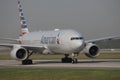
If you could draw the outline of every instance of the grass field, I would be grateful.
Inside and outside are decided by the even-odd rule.
[[[120,70],[102,70],[86,69],[88,70],[84,69],[46,69],[42,68],[44,69],[36,68],[37,69],[33,68],[27,68],[29,69],[25,68],[11,68],[5,69],[7,68],[4,68],[0,69],[0,80],[119,80],[120,78]]]
[[[68,68],[54,68],[56,69],[50,68],[0,68],[0,80],[119,80],[120,78],[120,70],[109,70],[99,69],[101,70],[97,69],[80,69],[76,68],[78,69]],[[30,57],[33,59],[60,59],[65,56],[63,55],[47,55],[35,54]],[[101,53],[101,55],[96,58],[98,59],[120,59],[120,53]],[[0,54],[0,60],[10,60],[12,59],[9,54],[5,54],[7,53],[3,54]],[[90,59],[88,58],[82,53],[77,57],[80,59]]]
[[[42,60],[47,59],[60,59],[65,56],[61,54],[56,55],[54,54],[41,55],[43,54],[34,54],[29,58],[33,59],[37,60],[35,59],[39,60],[44,59]],[[100,56],[96,57],[96,59],[120,59],[120,53],[101,53]],[[12,58],[11,59],[10,54],[5,54],[7,53],[3,54],[0,54],[0,60],[11,60]],[[78,59],[91,59],[89,58],[88,57],[83,54],[85,53],[81,53],[80,55],[79,53]]]

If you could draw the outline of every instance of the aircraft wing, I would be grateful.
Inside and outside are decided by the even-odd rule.
[[[47,48],[41,45],[41,46],[28,45],[16,44],[0,44],[0,46],[12,48],[15,46],[19,46],[29,50],[38,50],[42,51]]]
[[[20,45],[23,47],[29,50],[37,50],[42,51],[46,49],[47,48],[43,46],[39,46],[27,45]]]
[[[120,39],[120,36],[108,36],[110,37],[105,37],[96,39],[90,40],[86,40],[86,43],[93,43],[98,41],[107,40],[111,40]]]
[[[4,40],[15,41],[19,41],[21,39],[17,39],[9,38],[0,38],[0,40]]]

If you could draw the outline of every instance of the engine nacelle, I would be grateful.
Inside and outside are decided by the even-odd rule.
[[[99,56],[100,52],[99,54],[99,47],[95,44],[91,43],[87,43],[85,48],[84,51],[86,56],[89,57],[93,58],[97,56]]]
[[[20,60],[24,60],[28,58],[28,51],[24,48],[18,45],[15,45],[12,51],[11,50],[11,54],[10,54],[13,59]]]

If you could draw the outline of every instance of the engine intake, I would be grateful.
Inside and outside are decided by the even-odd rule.
[[[24,60],[28,58],[28,51],[24,48],[20,46],[14,46],[13,50],[11,52],[11,57],[14,59],[20,60]]]
[[[100,52],[99,54],[99,47],[95,44],[91,43],[87,43],[87,44],[84,50],[86,56],[89,57],[93,58],[99,56]]]

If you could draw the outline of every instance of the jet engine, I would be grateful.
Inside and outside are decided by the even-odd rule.
[[[89,57],[93,58],[97,56],[99,56],[100,52],[99,54],[99,47],[95,44],[91,43],[87,43],[85,48],[84,51],[86,56]]]
[[[11,52],[11,54],[10,54],[13,59],[20,60],[24,60],[28,58],[28,51],[24,48],[20,46],[16,45],[18,46],[14,46],[13,50]]]

